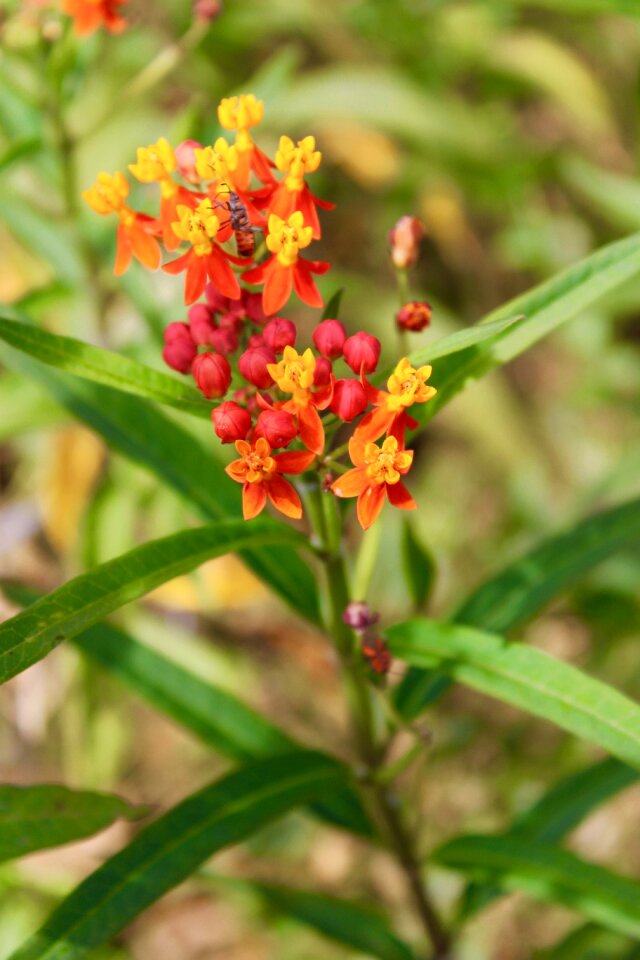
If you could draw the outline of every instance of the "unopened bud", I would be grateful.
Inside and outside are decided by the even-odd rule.
[[[238,367],[241,374],[248,382],[261,389],[266,389],[272,385],[273,380],[267,369],[267,365],[275,363],[276,359],[275,352],[266,346],[260,346],[248,349],[239,357]]]
[[[398,328],[410,331],[420,331],[429,326],[431,318],[431,307],[428,302],[413,301],[405,304],[396,314],[396,321]]]
[[[400,218],[389,233],[389,242],[391,250],[391,258],[394,266],[398,269],[406,269],[415,265],[418,259],[420,250],[420,244],[426,233],[424,224],[416,217],[407,215]]]
[[[262,334],[265,344],[277,354],[282,354],[286,346],[295,346],[297,330],[295,324],[290,320],[282,318],[273,318],[266,323],[263,329]]]
[[[200,178],[196,170],[195,153],[195,149],[203,149],[201,144],[194,140],[185,140],[179,144],[175,151],[175,156],[178,170],[183,179],[194,185],[200,184]]]
[[[257,421],[255,435],[264,437],[272,448],[287,447],[298,434],[298,429],[294,415],[282,410],[263,410],[260,414]]]
[[[356,374],[374,372],[377,366],[381,349],[380,341],[376,337],[361,331],[350,337],[345,341],[343,351],[345,360],[349,366]]]
[[[204,396],[210,399],[219,398],[225,395],[229,387],[231,379],[231,368],[225,357],[216,353],[208,352],[196,356],[192,365],[192,372],[197,385]]]
[[[364,412],[368,404],[366,392],[359,380],[351,379],[340,379],[335,382],[330,408],[342,421],[349,422]]]
[[[327,319],[320,322],[313,332],[313,341],[317,349],[321,354],[330,359],[336,359],[342,356],[344,346],[346,339],[346,331],[342,323],[335,319]]]
[[[196,0],[194,7],[194,12],[195,16],[202,20],[211,21],[220,16],[224,8],[222,0]]]
[[[367,629],[379,620],[379,614],[371,609],[365,602],[351,601],[344,611],[342,619],[345,624],[355,630],[362,631]]]
[[[250,414],[242,407],[232,401],[226,401],[214,409],[211,414],[216,434],[223,443],[231,443],[237,440],[245,440],[250,430],[252,423]]]
[[[177,322],[169,325],[164,332],[165,345],[162,355],[168,366],[181,373],[186,374],[190,372],[192,364],[197,352],[197,348],[194,342],[188,324]]]

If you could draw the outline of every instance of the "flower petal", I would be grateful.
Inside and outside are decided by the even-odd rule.
[[[305,303],[313,307],[322,307],[324,303],[323,299],[312,277],[312,273],[310,269],[310,264],[302,258],[300,256],[292,269],[293,275],[293,282],[295,290],[299,298]]]
[[[134,255],[143,265],[152,270],[157,270],[161,261],[161,251],[157,240],[138,224],[133,224],[128,231],[132,250]]]
[[[165,272],[173,275],[177,275],[187,269],[192,255],[192,250],[190,250],[176,259],[168,262],[163,265],[162,270]]]
[[[315,451],[289,451],[281,453],[274,454],[272,458],[276,461],[278,474],[300,474],[308,469],[316,456]]]
[[[242,493],[243,516],[245,520],[251,520],[261,513],[265,506],[267,501],[267,492],[264,483],[245,483]]]
[[[404,510],[411,510],[416,509],[417,505],[402,482],[401,481],[395,484],[387,485],[387,493],[390,503],[397,508]]]
[[[375,441],[380,437],[392,426],[395,415],[393,411],[389,411],[384,407],[379,407],[365,416],[355,429],[355,435],[363,442]]]
[[[274,257],[271,266],[266,275],[263,293],[263,311],[268,315],[276,314],[288,300],[292,292],[294,271],[291,266],[285,267],[280,264]]]
[[[344,498],[359,496],[365,489],[369,485],[369,481],[366,475],[366,469],[363,465],[349,471],[340,477],[332,484],[331,489],[335,495]]]
[[[321,419],[314,405],[310,405],[298,407],[298,423],[300,439],[305,447],[309,450],[317,454],[321,454],[324,448],[325,439],[324,430]]]
[[[212,251],[207,257],[202,259],[206,261],[206,268],[209,278],[218,291],[232,300],[240,299],[241,295],[241,290],[237,278],[225,256],[218,246],[214,244]]]
[[[118,276],[122,275],[128,268],[131,262],[132,254],[129,237],[124,226],[119,224],[117,231],[117,241],[116,258],[114,268],[114,274]]]
[[[204,258],[197,255],[193,251],[187,266],[185,285],[185,304],[189,305],[199,299],[206,286],[207,278],[207,266]]]
[[[368,485],[360,495],[357,502],[357,513],[358,519],[363,529],[366,530],[373,524],[379,515],[384,504],[386,492],[386,484]]]
[[[292,485],[283,476],[275,475],[266,484],[268,496],[275,508],[288,517],[299,520],[302,515],[302,505],[298,494]]]

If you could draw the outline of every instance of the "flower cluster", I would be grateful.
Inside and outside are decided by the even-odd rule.
[[[62,11],[72,17],[75,33],[80,36],[86,36],[103,27],[112,33],[121,33],[126,27],[126,22],[119,9],[126,4],[129,0],[63,0]]]
[[[293,291],[310,307],[324,306],[313,276],[327,272],[329,263],[307,259],[300,254],[322,235],[317,210],[333,207],[312,193],[305,178],[319,169],[322,157],[311,135],[296,142],[282,135],[273,161],[255,144],[251,131],[263,119],[263,104],[251,95],[223,99],[217,111],[222,129],[236,132],[233,144],[221,136],[210,147],[186,140],[174,150],[164,138],[139,150],[128,170],[142,184],[157,184],[160,203],[155,217],[128,206],[129,184],[122,172],[99,174],[96,184],[82,195],[96,213],[118,217],[115,273],[126,271],[133,256],[151,270],[160,267],[163,249],[175,258],[166,260],[162,269],[171,274],[185,273],[185,303],[190,306],[186,320],[170,324],[165,332],[164,361],[174,370],[193,377],[200,392],[216,403],[212,410],[213,429],[223,443],[235,443],[238,458],[227,467],[229,477],[243,486],[243,513],[247,520],[259,515],[268,501],[286,516],[297,519],[303,514],[300,497],[286,475],[298,475],[314,466],[324,478],[324,488],[339,497],[357,497],[357,517],[365,530],[374,522],[386,500],[403,510],[416,507],[401,479],[412,465],[413,453],[405,449],[406,430],[416,425],[408,409],[431,399],[436,390],[428,384],[430,366],[413,367],[407,357],[398,361],[383,390],[373,382],[382,349],[377,338],[363,330],[349,336],[339,319],[323,318],[313,329],[310,344],[300,345],[297,324],[279,315]],[[337,445],[343,425],[358,421],[348,445],[353,470],[339,463],[347,444]]]

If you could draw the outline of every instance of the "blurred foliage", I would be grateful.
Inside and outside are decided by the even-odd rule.
[[[214,108],[221,97],[248,90],[265,99],[264,145],[272,149],[280,133],[316,135],[325,158],[313,189],[338,205],[326,218],[321,255],[334,264],[322,287],[327,296],[345,286],[340,315],[352,331],[366,325],[396,354],[392,318],[399,298],[387,252],[387,232],[401,214],[418,214],[428,227],[422,258],[412,275],[412,293],[433,302],[432,327],[414,338],[415,348],[471,323],[510,297],[640,225],[639,133],[640,17],[636,0],[396,0],[230,0],[211,25],[194,27],[190,2],[132,0],[129,33],[76,41],[60,15],[37,0],[3,0],[0,23],[0,301],[25,309],[49,330],[108,347],[159,369],[161,329],[184,314],[178,283],[134,267],[121,283],[110,275],[115,243],[111,227],[83,209],[78,196],[100,169],[124,168],[140,145],[164,136],[210,142],[219,132]],[[462,395],[420,435],[413,489],[420,506],[410,542],[396,517],[386,516],[361,559],[358,579],[388,621],[427,601],[430,612],[447,612],[483,577],[593,509],[637,492],[640,467],[638,372],[640,281],[636,279],[512,364]],[[174,532],[194,519],[178,494],[80,428],[39,382],[21,378],[9,352],[0,383],[0,573],[47,589],[148,539]],[[0,742],[3,780],[63,780],[74,786],[119,791],[136,802],[173,801],[225,770],[227,765],[66,647],[3,690]],[[142,642],[244,699],[308,742],[342,738],[344,723],[334,667],[310,630],[288,619],[237,560],[224,558],[158,590],[147,605],[123,617]],[[426,792],[408,779],[430,845],[459,833],[504,828],[551,784],[594,759],[589,748],[465,691],[455,690],[427,720],[432,747]],[[194,960],[198,957],[304,960],[348,956],[345,950],[277,917],[258,897],[235,911],[196,880],[142,917],[103,960]],[[526,639],[639,697],[640,551],[631,549],[600,567],[526,631]],[[309,873],[328,895],[350,889],[360,900],[384,903],[402,934],[415,935],[401,883],[383,852],[373,850],[363,862],[351,839],[292,818],[263,831],[248,848],[223,855],[225,872],[252,875],[268,860],[268,878],[290,883]],[[466,929],[460,950],[462,960],[523,960],[530,957],[630,960],[635,950],[625,938],[577,924],[575,915],[512,898],[494,905]],[[8,956],[61,895],[126,838],[126,828],[55,860],[45,854],[0,869],[0,957]],[[638,877],[637,786],[583,822],[571,838],[572,850]],[[400,559],[402,552],[429,551],[430,576],[407,592]],[[437,905],[450,912],[460,887],[448,872],[436,873]],[[216,456],[210,425],[182,416],[179,424]],[[296,307],[294,319],[309,325],[309,312]]]

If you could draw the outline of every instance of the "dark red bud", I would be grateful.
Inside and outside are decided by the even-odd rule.
[[[238,363],[238,367],[241,374],[246,380],[261,389],[265,389],[271,386],[273,382],[272,378],[267,369],[267,364],[271,364],[276,362],[276,357],[274,351],[265,346],[260,346],[247,349],[240,357]]]
[[[267,346],[271,348],[276,354],[282,354],[286,346],[295,346],[297,331],[295,324],[290,320],[276,317],[269,320],[263,328],[262,335]]]
[[[342,323],[335,319],[325,319],[316,327],[313,333],[313,341],[318,351],[326,357],[331,359],[335,359],[342,356],[344,346],[346,339],[346,331]]]
[[[320,387],[328,385],[330,383],[332,372],[332,364],[330,360],[324,357],[316,358],[316,364],[314,374],[314,386]]]
[[[361,331],[350,337],[345,341],[343,351],[345,359],[350,368],[357,374],[362,372],[369,373],[374,372],[378,364],[381,348],[380,342],[376,337]]]
[[[210,343],[218,353],[226,355],[233,353],[238,349],[238,337],[234,330],[230,329],[214,329],[210,336]]]
[[[252,423],[250,414],[243,408],[233,401],[226,401],[214,409],[211,414],[216,435],[221,439],[222,443],[229,443],[246,438],[251,428]]]
[[[165,345],[162,355],[165,362],[168,366],[177,371],[186,374],[190,372],[192,364],[197,352],[197,348],[192,338],[188,325],[183,323],[172,323],[165,329]]]
[[[253,334],[248,338],[247,344],[249,348],[255,348],[267,346],[263,337],[261,334]]]
[[[366,392],[359,380],[345,379],[340,379],[335,382],[330,408],[337,416],[345,422],[349,422],[364,412],[368,404]]]
[[[225,395],[229,387],[231,379],[231,368],[225,357],[216,353],[208,352],[196,356],[192,365],[192,372],[198,388],[208,399],[219,398]]]
[[[371,610],[367,604],[363,602],[352,601],[345,609],[342,618],[344,623],[356,630],[364,630],[376,623],[379,619],[379,614]]]
[[[242,304],[244,308],[245,315],[255,324],[262,325],[266,322],[267,317],[263,310],[261,293],[252,293],[243,288],[242,295]]]
[[[399,328],[410,331],[420,331],[429,326],[431,318],[431,307],[428,302],[413,301],[405,304],[396,314],[396,323]]]
[[[283,410],[263,410],[260,414],[257,421],[255,435],[257,437],[263,436],[272,448],[285,447],[297,436],[298,430],[295,417],[291,414]]]
[[[222,0],[196,0],[194,7],[194,15],[200,19],[207,21],[211,21],[220,16],[223,11],[223,4]]]
[[[213,283],[208,283],[205,289],[205,295],[207,303],[211,310],[216,313],[223,313],[229,310],[231,303],[229,298],[220,293]]]
[[[191,334],[196,344],[201,345],[213,345],[211,337],[215,330],[214,316],[211,310],[204,303],[197,303],[191,307],[188,313]]]
[[[183,178],[188,182],[194,185],[198,185],[201,180],[196,170],[195,153],[195,149],[202,149],[202,145],[198,142],[194,140],[185,140],[179,144],[175,150],[175,154],[178,171]]]

